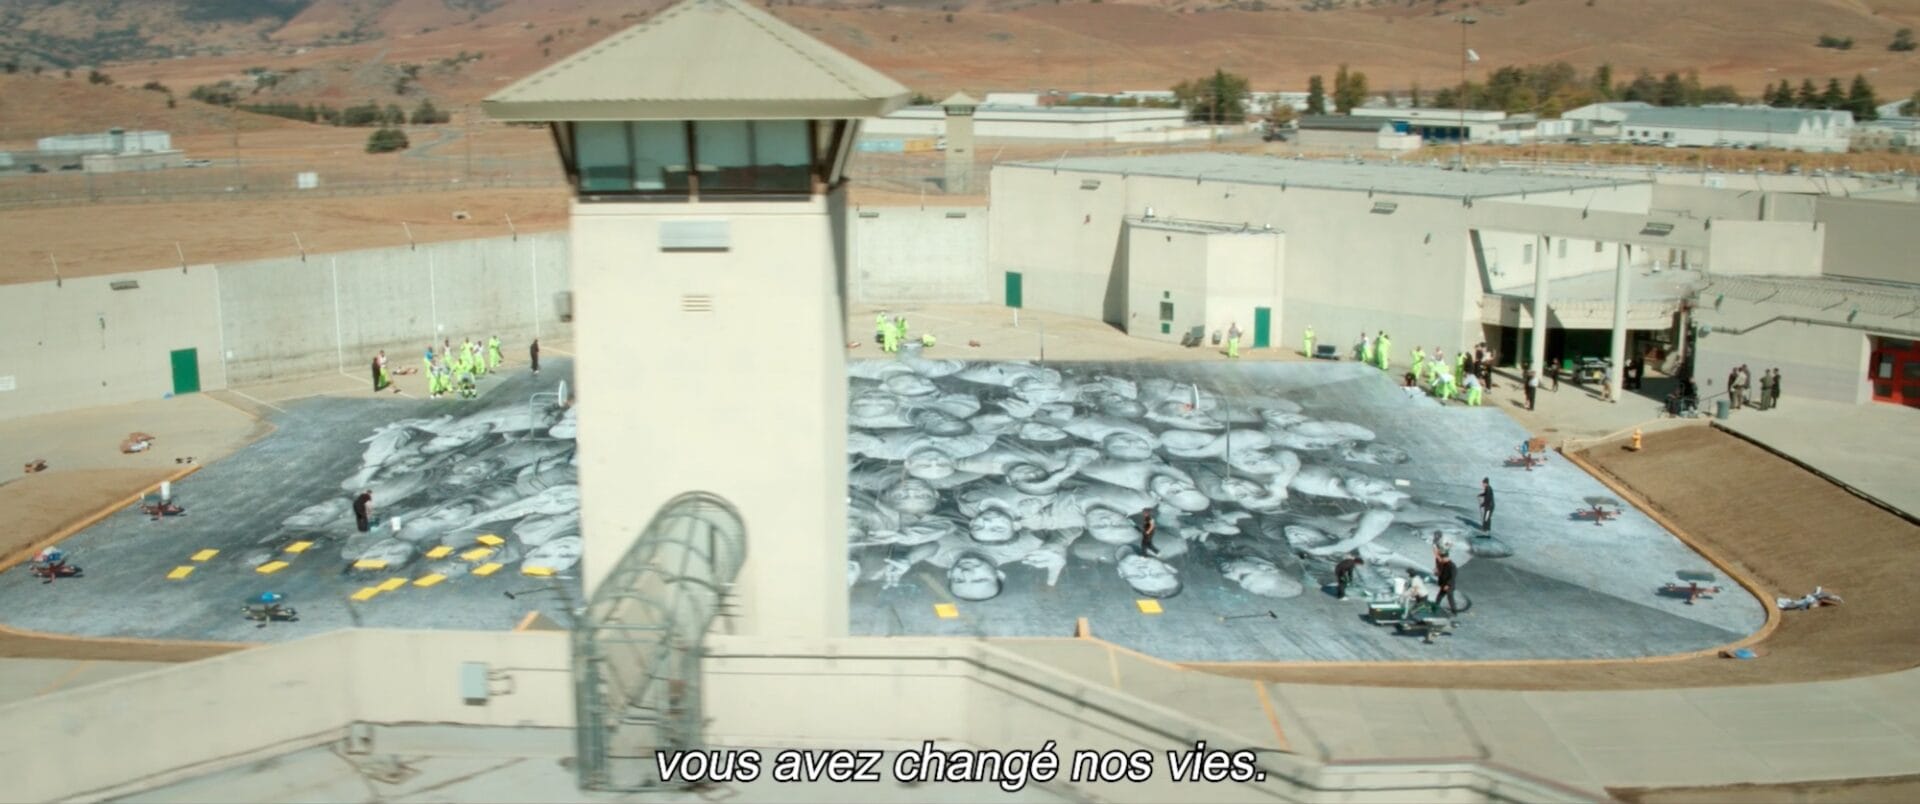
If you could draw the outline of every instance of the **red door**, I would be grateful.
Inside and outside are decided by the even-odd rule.
[[[1869,370],[1874,400],[1920,408],[1920,342],[1875,337]]]

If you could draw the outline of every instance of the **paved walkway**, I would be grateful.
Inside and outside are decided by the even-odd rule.
[[[1876,500],[1914,516],[1920,516],[1920,409],[1877,403],[1858,405],[1787,397],[1777,409],[1763,411],[1748,409],[1733,411],[1729,418],[1715,423],[1800,462]]]

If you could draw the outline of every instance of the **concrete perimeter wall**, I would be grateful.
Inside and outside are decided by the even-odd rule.
[[[988,281],[988,214],[986,207],[863,207],[849,222],[852,228],[851,268],[846,287],[853,302],[865,304],[904,302],[977,304],[996,300],[995,287]]]
[[[553,339],[570,338],[570,325],[562,321],[561,299],[570,291],[567,233],[554,233],[348,252],[283,259],[0,286],[0,396],[0,419],[163,397],[174,389],[170,352],[196,349],[201,390],[338,371],[362,377],[375,351],[385,349],[396,367],[415,366],[426,343],[499,335],[507,348],[519,350],[536,334]],[[114,291],[115,282],[138,285]]]
[[[1434,801],[1570,801],[1567,790],[1473,764],[1328,766],[1284,751],[1251,684],[1121,654],[1099,662],[1148,697],[1126,693],[1021,654],[1054,646],[1062,661],[1083,653],[1072,640],[1036,640],[1018,652],[976,641],[941,639],[769,639],[714,635],[708,642],[703,693],[709,744],[760,747],[918,747],[922,740],[938,740],[944,749],[963,747],[1034,751],[1051,739],[1064,759],[1078,749],[1185,750],[1201,739],[1217,750],[1257,749],[1264,782],[1199,786],[1174,782],[1164,770],[1145,783],[1075,785],[1104,800],[1145,802],[1203,798],[1216,801],[1402,801],[1411,793]],[[7,797],[27,801],[109,799],[345,738],[355,723],[571,729],[575,724],[569,634],[562,632],[484,632],[347,629],[40,696],[0,707],[0,759],[7,767],[71,772],[18,772]],[[487,665],[488,696],[470,703],[461,684],[462,666],[470,661]]]

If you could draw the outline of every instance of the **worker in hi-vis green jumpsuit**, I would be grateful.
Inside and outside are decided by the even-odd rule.
[[[1420,346],[1416,345],[1413,350],[1410,365],[1410,372],[1414,374],[1416,378],[1424,377],[1423,370],[1426,357]]]
[[[1379,368],[1384,371],[1388,370],[1390,362],[1390,339],[1384,331],[1380,331],[1376,346],[1376,352]]]
[[[1308,325],[1305,330],[1303,341],[1303,354],[1310,359],[1314,357],[1315,339],[1315,334],[1312,326]]]
[[[488,349],[488,361],[490,370],[497,370],[503,359],[500,339],[496,335],[490,337],[487,347]]]

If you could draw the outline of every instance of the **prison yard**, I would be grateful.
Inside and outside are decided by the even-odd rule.
[[[1903,133],[1899,104],[1713,106],[1723,88],[1636,78],[1548,115],[1405,100],[1343,66],[1330,93],[1246,92],[1224,120],[1226,72],[1164,92],[1023,92],[1015,84],[909,89],[896,63],[818,16],[729,0],[687,0],[547,36],[548,55],[471,56],[320,77],[318,67],[359,40],[281,54],[296,70],[246,72],[259,90],[369,84],[472,95],[453,122],[380,119],[394,153],[360,154],[367,130],[230,105],[222,114],[93,78],[52,133],[15,118],[0,138],[34,145],[1,166],[0,405],[1,507],[16,526],[0,539],[0,755],[25,768],[88,767],[22,778],[22,800],[910,800],[1638,801],[1902,799],[1920,770],[1920,638],[1904,570],[1919,559],[1920,310],[1920,187],[1896,154],[1848,160]],[[512,3],[473,12],[491,42],[549,21]],[[398,60],[458,41],[424,22],[384,53]],[[124,68],[182,82],[228,56],[201,56]],[[1476,66],[1467,37],[1533,16],[1441,19]],[[0,75],[7,103],[43,96],[58,80]],[[253,31],[326,29],[314,5]]]

